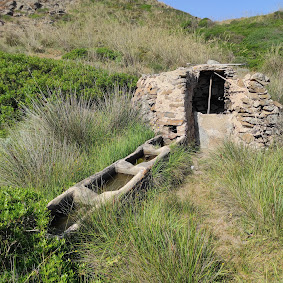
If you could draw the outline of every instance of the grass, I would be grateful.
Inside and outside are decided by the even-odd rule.
[[[63,240],[57,240],[46,236],[50,219],[45,207],[49,201],[70,186],[93,174],[132,152],[141,144],[153,136],[152,131],[139,121],[139,112],[130,108],[130,101],[131,93],[117,89],[100,101],[86,100],[83,96],[79,97],[75,94],[71,94],[67,97],[57,93],[41,100],[32,100],[32,108],[26,110],[27,116],[10,131],[8,137],[0,140],[0,244],[1,263],[0,281],[9,282],[75,282],[77,277],[76,271],[77,267],[75,262],[70,262],[69,245]]]
[[[94,103],[83,98],[77,98],[74,94],[66,98],[61,95],[56,94],[48,100],[44,99],[42,101],[34,100],[31,109],[26,110],[27,114],[25,120],[12,129],[7,139],[2,139],[0,147],[0,186],[32,187],[45,190],[51,193],[52,189],[57,193],[64,188],[89,176],[109,165],[118,159],[122,158],[131,152],[142,143],[154,135],[151,131],[139,122],[139,113],[130,107],[130,93],[117,91],[112,97],[105,97],[103,101]]]
[[[233,211],[233,213],[239,214],[246,226],[247,231],[253,234],[268,235],[282,240],[283,206],[282,160],[283,156],[282,147],[279,146],[261,151],[256,151],[252,149],[235,145],[231,143],[226,143],[213,157],[212,163],[213,169],[212,173],[219,183],[224,193],[225,201]],[[217,174],[221,171],[221,175]],[[226,193],[229,197],[225,196]]]
[[[249,68],[258,69],[264,64],[265,60],[264,58],[266,53],[274,46],[280,45],[282,42],[283,31],[282,27],[283,19],[283,13],[279,11],[272,14],[240,19],[222,23],[214,24],[213,26],[199,29],[199,32],[204,35],[207,40],[218,38],[224,46],[232,50],[236,60],[241,63],[248,63]]]
[[[189,34],[181,27],[182,23],[192,19],[192,15],[163,6],[156,1],[150,7],[138,4],[148,4],[143,1],[135,1],[135,3],[128,3],[124,1],[90,1],[86,0],[73,7],[74,20],[66,22],[59,22],[53,26],[43,26],[42,29],[30,28],[29,33],[19,30],[9,32],[1,42],[2,50],[9,52],[24,52],[30,54],[39,53],[38,51],[47,53],[53,50],[60,50],[62,55],[76,49],[96,50],[107,49],[103,56],[94,51],[85,61],[97,67],[103,67],[109,70],[138,75],[163,71],[186,65],[186,63],[203,63],[210,59],[219,60],[227,55],[218,46],[216,42],[213,48],[202,39],[194,34]],[[105,60],[105,57],[113,59],[113,55],[120,60]],[[11,42],[11,38],[15,38],[15,42]]]
[[[210,282],[222,278],[222,264],[213,252],[212,238],[205,231],[198,228],[198,223],[194,210],[187,201],[181,202],[174,193],[169,191],[185,179],[180,177],[187,173],[190,162],[190,153],[183,148],[175,148],[170,155],[169,162],[162,162],[157,164],[152,171],[152,177],[156,186],[150,188],[142,200],[130,199],[126,202],[111,204],[94,212],[85,224],[83,229],[80,233],[81,240],[77,247],[79,259],[85,264],[85,279],[92,281],[109,282]]]
[[[68,95],[70,91],[75,92],[88,99],[99,99],[109,90],[115,85],[122,87],[134,88],[137,78],[126,74],[117,73],[113,72],[110,74],[104,70],[85,65],[78,62],[70,62],[39,58],[22,55],[13,55],[6,53],[0,52],[0,64],[1,68],[0,79],[0,130],[3,130],[5,126],[13,123],[21,118],[22,112],[20,111],[22,105],[29,106],[31,102],[30,100],[41,96],[43,92],[46,96],[48,93],[59,89],[63,94]]]
[[[269,91],[272,96],[273,99],[280,102],[282,105],[283,103],[283,82],[281,78],[282,78],[283,74],[283,58],[282,53],[283,47],[282,43],[281,45],[273,46],[266,52],[265,57],[264,63],[262,67],[262,71],[268,75],[270,76],[271,82],[269,86]]]

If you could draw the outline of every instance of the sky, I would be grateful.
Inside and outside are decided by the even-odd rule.
[[[283,9],[283,0],[219,0],[160,0],[160,1],[176,9],[184,11],[189,13],[194,16],[202,18],[208,17],[212,20],[217,21],[235,18],[255,16],[258,15],[266,14]]]

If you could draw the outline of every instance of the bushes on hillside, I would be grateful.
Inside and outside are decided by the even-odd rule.
[[[87,98],[96,99],[101,98],[106,91],[113,88],[113,85],[125,86],[129,88],[134,87],[137,79],[133,76],[119,73],[109,74],[108,72],[74,62],[66,62],[48,59],[42,59],[35,57],[31,57],[23,55],[12,55],[0,52],[0,131],[5,124],[9,124],[20,117],[21,113],[19,104],[30,105],[31,98],[40,97],[42,92],[46,94],[56,89],[60,89],[61,93],[66,94],[72,90]]]

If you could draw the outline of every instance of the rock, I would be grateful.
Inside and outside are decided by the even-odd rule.
[[[32,5],[35,10],[40,9],[42,6],[43,5],[39,2],[34,2],[33,5]]]
[[[252,128],[255,126],[249,123],[244,121],[240,121],[241,125],[244,127]]]
[[[251,74],[247,74],[247,76],[246,74],[243,80],[244,81],[249,81],[251,78]]]
[[[165,117],[170,118],[175,118],[175,113],[169,112],[165,112],[164,115]]]
[[[273,104],[280,109],[283,109],[283,105],[280,103],[276,101],[273,101]]]
[[[247,117],[246,118],[245,116],[244,121],[254,125],[261,123],[260,122],[257,118]]]
[[[260,106],[264,106],[268,105],[268,100],[256,100],[253,105],[256,109],[257,108]]]
[[[275,114],[267,116],[267,119],[266,119],[268,123],[272,124],[276,124],[279,119],[279,115]]]
[[[255,81],[261,82],[264,83],[269,83],[270,81],[269,77],[268,77],[261,73],[256,73],[252,75],[250,79],[250,80]]]
[[[259,94],[259,98],[262,99],[269,99],[272,97],[267,93],[265,94]]]
[[[265,111],[272,112],[274,109],[275,111],[275,105],[266,105],[268,106],[264,106],[263,108]]]
[[[9,10],[5,9],[7,10],[2,10],[1,13],[0,11],[1,15],[5,16],[3,15],[13,16],[13,10]]]
[[[9,9],[14,9],[15,8],[17,4],[16,5],[16,1],[10,1],[6,3],[5,7],[7,7]]]
[[[207,63],[209,65],[222,64],[220,62],[213,60],[208,60]]]
[[[244,141],[248,144],[249,144],[254,141],[254,136],[253,135],[249,133],[245,133],[242,137],[243,141]]]
[[[248,88],[250,92],[257,93],[264,93],[266,91],[259,82],[255,81],[250,81],[248,84]]]
[[[0,26],[4,26],[5,22],[2,20],[0,20]]]

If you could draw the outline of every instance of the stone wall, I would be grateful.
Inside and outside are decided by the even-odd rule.
[[[145,75],[138,81],[136,93],[133,98],[133,104],[141,106],[143,118],[150,123],[155,132],[162,134],[165,139],[168,143],[178,137],[186,136],[189,143],[197,140],[199,136],[198,117],[197,113],[201,113],[204,115],[207,113],[210,84],[212,81],[211,90],[210,109],[209,113],[224,115],[226,114],[232,122],[232,129],[228,131],[234,140],[257,147],[261,147],[270,145],[277,134],[276,125],[279,119],[280,110],[283,106],[277,102],[272,101],[265,87],[269,82],[269,78],[259,73],[252,75],[246,75],[243,79],[239,79],[236,73],[229,65],[219,64],[206,64],[184,68],[180,68],[174,71],[152,75]],[[214,123],[217,119],[211,122],[211,129],[217,126]]]

